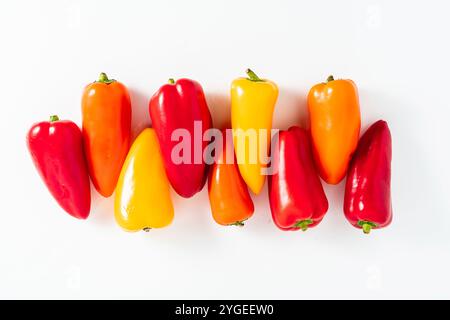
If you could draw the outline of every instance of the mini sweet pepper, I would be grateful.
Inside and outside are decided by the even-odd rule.
[[[215,161],[210,170],[208,185],[209,197],[212,214],[214,219],[218,224],[225,225],[232,225],[243,226],[245,221],[249,219],[253,214],[254,206],[247,187],[240,174],[236,161],[232,140],[232,136],[227,138],[226,134],[227,130],[222,130],[222,149],[215,156]]]
[[[81,131],[77,125],[71,121],[65,120],[61,120],[56,116],[51,116],[49,121],[45,121],[34,124],[29,131],[27,137],[27,145],[33,161],[37,170],[50,192],[61,207],[72,216],[79,219],[86,219],[89,214],[91,201],[90,192],[90,182],[83,148]]]
[[[278,95],[278,88],[276,84],[270,80],[259,78],[252,70],[247,69],[247,78],[242,77],[234,80],[231,85],[231,120],[234,138],[234,144],[239,170],[244,180],[250,189],[255,194],[259,194],[264,184],[266,176],[262,169],[267,166],[262,157],[267,156],[270,146],[273,113]]]
[[[347,219],[352,225],[363,230],[367,235],[371,229],[378,229],[388,226],[392,220],[391,187],[391,169],[392,147],[391,136],[389,128],[385,121],[379,120],[370,126],[361,138],[353,158],[348,172],[345,190],[344,207],[344,212]]]
[[[127,88],[121,83],[115,80],[109,78],[102,72],[97,82],[90,83],[84,90],[82,101],[82,121],[84,146],[90,175],[94,186],[101,195],[108,197],[114,192],[118,177],[129,148],[131,136],[131,106],[129,94]]]
[[[361,124],[359,102],[357,87],[353,81],[340,79],[336,80],[331,76],[329,76],[326,83],[321,83],[314,86],[310,91],[308,95],[308,106],[310,117],[310,123],[313,149],[315,159],[320,175],[327,183],[336,184],[340,182],[345,176],[351,157],[357,146]]]
[[[149,113],[160,144],[165,167],[169,181],[176,192],[183,197],[189,198],[201,190],[206,182],[208,168],[202,153],[209,143],[203,137],[205,132],[212,127],[212,120],[202,87],[198,82],[188,79],[180,79],[176,81],[169,79],[169,83],[162,86],[152,97],[149,103]],[[177,153],[179,145],[181,147]]]
[[[120,174],[116,189],[114,210],[117,223],[124,229],[131,232],[142,230],[147,231],[153,228],[160,228],[169,225],[173,219],[174,215],[174,211],[170,194],[169,182],[165,173],[163,162],[155,130],[148,128],[143,130],[134,142],[128,154]]]
[[[328,209],[328,202],[318,175],[315,168],[313,160],[309,135],[305,130],[298,127],[292,127],[288,130],[284,130],[279,132],[278,144],[275,144],[272,153],[272,157],[273,165],[275,169],[274,174],[269,176],[269,199],[273,220],[278,227],[283,230],[296,230],[300,229],[305,231],[321,222]]]

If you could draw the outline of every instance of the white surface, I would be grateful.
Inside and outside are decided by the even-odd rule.
[[[345,1],[346,5],[330,0],[302,4],[298,1],[172,1],[154,3],[139,1],[4,1],[0,2],[0,79],[1,145],[0,298],[450,298],[450,285],[449,124],[449,5],[447,1],[416,2],[410,1]],[[216,126],[223,126],[229,118],[229,86],[233,78],[241,76],[247,67],[279,83],[280,95],[275,114],[274,126],[282,128],[301,123],[305,113],[305,97],[310,87],[332,73],[337,77],[353,78],[359,87],[364,127],[380,117],[388,121],[393,135],[393,164],[392,187],[394,221],[390,227],[367,236],[349,225],[342,213],[343,186],[325,187],[331,207],[323,222],[306,233],[279,231],[271,221],[266,190],[257,198],[254,218],[243,228],[225,228],[215,225],[210,215],[206,189],[192,199],[184,200],[174,196],[176,218],[169,228],[148,233],[126,234],[114,223],[111,199],[101,199],[96,195],[90,219],[81,223],[68,216],[56,205],[35,172],[25,146],[25,134],[32,123],[56,114],[80,123],[80,100],[82,89],[102,71],[126,84],[131,91],[135,126],[141,128],[148,124],[147,102],[151,95],[170,77],[190,77],[201,82],[206,92]]]

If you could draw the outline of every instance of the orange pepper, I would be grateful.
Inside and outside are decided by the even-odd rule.
[[[98,192],[103,196],[108,197],[113,193],[124,161],[127,155],[130,146],[131,124],[131,104],[129,94],[126,87],[118,81],[109,79],[104,73],[101,73],[98,81],[91,83],[85,88],[82,99],[82,121],[84,145],[89,172],[93,183]]]
[[[253,214],[254,206],[246,184],[240,174],[235,155],[232,140],[232,133],[229,138],[230,143],[227,143],[225,131],[222,132],[223,142],[223,147],[216,156],[215,162],[210,170],[209,177],[208,187],[210,204],[213,217],[216,222],[221,225],[232,225],[243,226],[245,220],[249,219]]]
[[[308,106],[310,117],[312,142],[316,164],[321,177],[329,184],[336,184],[340,182],[346,174],[350,159],[357,146],[361,125],[358,92],[355,83],[351,80],[334,80],[333,76],[329,76],[326,83],[321,83],[312,87],[308,95]]]

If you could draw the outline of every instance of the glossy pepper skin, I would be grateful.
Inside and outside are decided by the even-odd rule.
[[[92,181],[97,191],[104,197],[109,197],[114,191],[121,168],[130,146],[131,128],[131,104],[129,94],[127,88],[118,81],[109,79],[103,72],[97,81],[88,85],[84,90],[82,101],[82,109],[83,139],[89,171]]]
[[[357,146],[360,130],[361,123],[358,93],[355,83],[351,80],[334,80],[332,76],[329,76],[326,83],[321,83],[314,86],[310,91],[308,97],[308,106],[310,117],[311,132],[314,156],[321,177],[329,184],[337,184],[342,180],[346,173],[351,157]]]
[[[153,228],[161,228],[170,224],[174,216],[174,211],[171,198],[169,183],[165,173],[164,167],[159,145],[155,131],[152,129],[148,128],[143,130],[136,139],[131,147],[121,172],[116,189],[115,200],[115,217],[116,221],[124,230],[133,232],[141,230],[147,231]]]
[[[234,80],[231,85],[231,119],[234,138],[234,142],[235,150],[240,172],[244,180],[250,189],[255,195],[260,193],[265,181],[265,175],[261,169],[266,166],[261,160],[260,153],[263,154],[267,153],[270,147],[272,123],[273,114],[278,94],[278,88],[276,84],[269,80],[259,78],[254,72],[249,69],[247,71],[248,78],[239,78]],[[252,140],[245,134],[253,130],[256,130],[256,148],[252,147]],[[251,151],[256,149],[256,155]],[[265,131],[265,135],[260,133]]]
[[[232,140],[232,135],[227,140],[225,129],[222,133],[223,140],[222,143],[223,148],[215,157],[215,161],[209,173],[208,187],[210,204],[213,217],[216,222],[221,225],[232,225],[243,226],[245,221],[253,215],[254,210],[254,206],[247,187],[241,176],[236,162]]]
[[[353,158],[348,172],[345,190],[344,207],[344,212],[347,219],[353,226],[363,229],[364,233],[368,234],[371,229],[376,229],[388,226],[392,220],[391,189],[390,185],[391,179],[391,169],[392,147],[391,136],[389,128],[385,121],[380,120],[371,125],[361,138]]]
[[[162,86],[151,98],[149,104],[149,111],[152,122],[152,125],[156,132],[160,145],[167,175],[170,182],[175,191],[181,196],[187,198],[191,197],[202,189],[207,178],[207,164],[204,162],[203,153],[209,142],[202,139],[204,132],[212,127],[212,120],[201,85],[196,81],[188,79],[180,79],[175,82],[173,79],[169,79],[169,83]],[[176,129],[182,129],[190,134],[190,156],[186,156],[188,161],[180,163],[175,159],[172,158],[172,152],[177,145],[183,142],[177,139],[172,139],[172,135]],[[195,122],[197,124],[198,132],[194,133]],[[175,152],[176,155],[180,154]]]
[[[272,152],[274,165],[278,169],[275,174],[269,176],[269,199],[273,220],[278,227],[283,230],[296,230],[301,229],[305,231],[309,228],[316,226],[323,218],[328,209],[328,202],[318,175],[315,168],[312,154],[309,134],[305,130],[298,127],[292,127],[285,131],[280,131],[278,144]]]
[[[37,123],[32,126],[27,135],[27,143],[29,151],[36,168],[51,194],[62,208],[73,217],[80,219],[86,219],[89,215],[91,199],[90,194],[90,182],[83,149],[81,132],[78,126],[71,121],[63,120],[59,120],[57,116],[50,116],[50,122],[46,121]]]

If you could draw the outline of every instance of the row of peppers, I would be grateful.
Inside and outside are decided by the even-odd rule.
[[[153,126],[143,130],[131,146],[131,105],[129,93],[123,84],[101,73],[99,79],[85,88],[82,99],[82,131],[75,123],[52,116],[49,121],[39,122],[32,126],[27,135],[28,148],[37,169],[51,193],[63,209],[76,218],[86,219],[91,211],[90,177],[96,190],[104,197],[110,197],[115,190],[115,219],[121,227],[129,231],[147,230],[166,226],[171,223],[174,213],[170,192],[170,184],[181,197],[191,197],[202,189],[207,179],[212,216],[220,225],[241,225],[253,215],[254,207],[248,188],[255,194],[260,194],[265,181],[261,162],[227,161],[226,155],[246,159],[245,149],[235,148],[224,139],[223,150],[215,155],[215,161],[211,168],[203,161],[192,161],[191,164],[174,162],[171,155],[177,141],[171,139],[172,131],[182,128],[193,134],[195,121],[201,121],[203,133],[212,127],[212,121],[203,90],[199,83],[190,79],[170,80],[153,95],[149,103],[149,112]],[[268,176],[268,192],[273,221],[282,230],[306,230],[320,223],[328,209],[328,203],[319,176],[328,184],[337,184],[347,175],[344,203],[344,214],[351,224],[367,233],[371,230],[387,226],[392,220],[390,187],[391,157],[391,137],[387,123],[381,120],[374,122],[359,140],[361,121],[357,87],[352,80],[334,79],[331,75],[326,82],[315,85],[308,94],[308,107],[310,118],[310,130],[306,130],[295,126],[278,132],[278,143],[272,153],[276,173]],[[271,129],[273,113],[278,95],[277,85],[272,81],[260,78],[248,68],[247,77],[234,80],[231,86],[231,119],[235,137],[249,129]],[[270,134],[266,140],[258,140],[258,148],[265,148],[270,145]],[[204,140],[202,150],[208,146]]]

